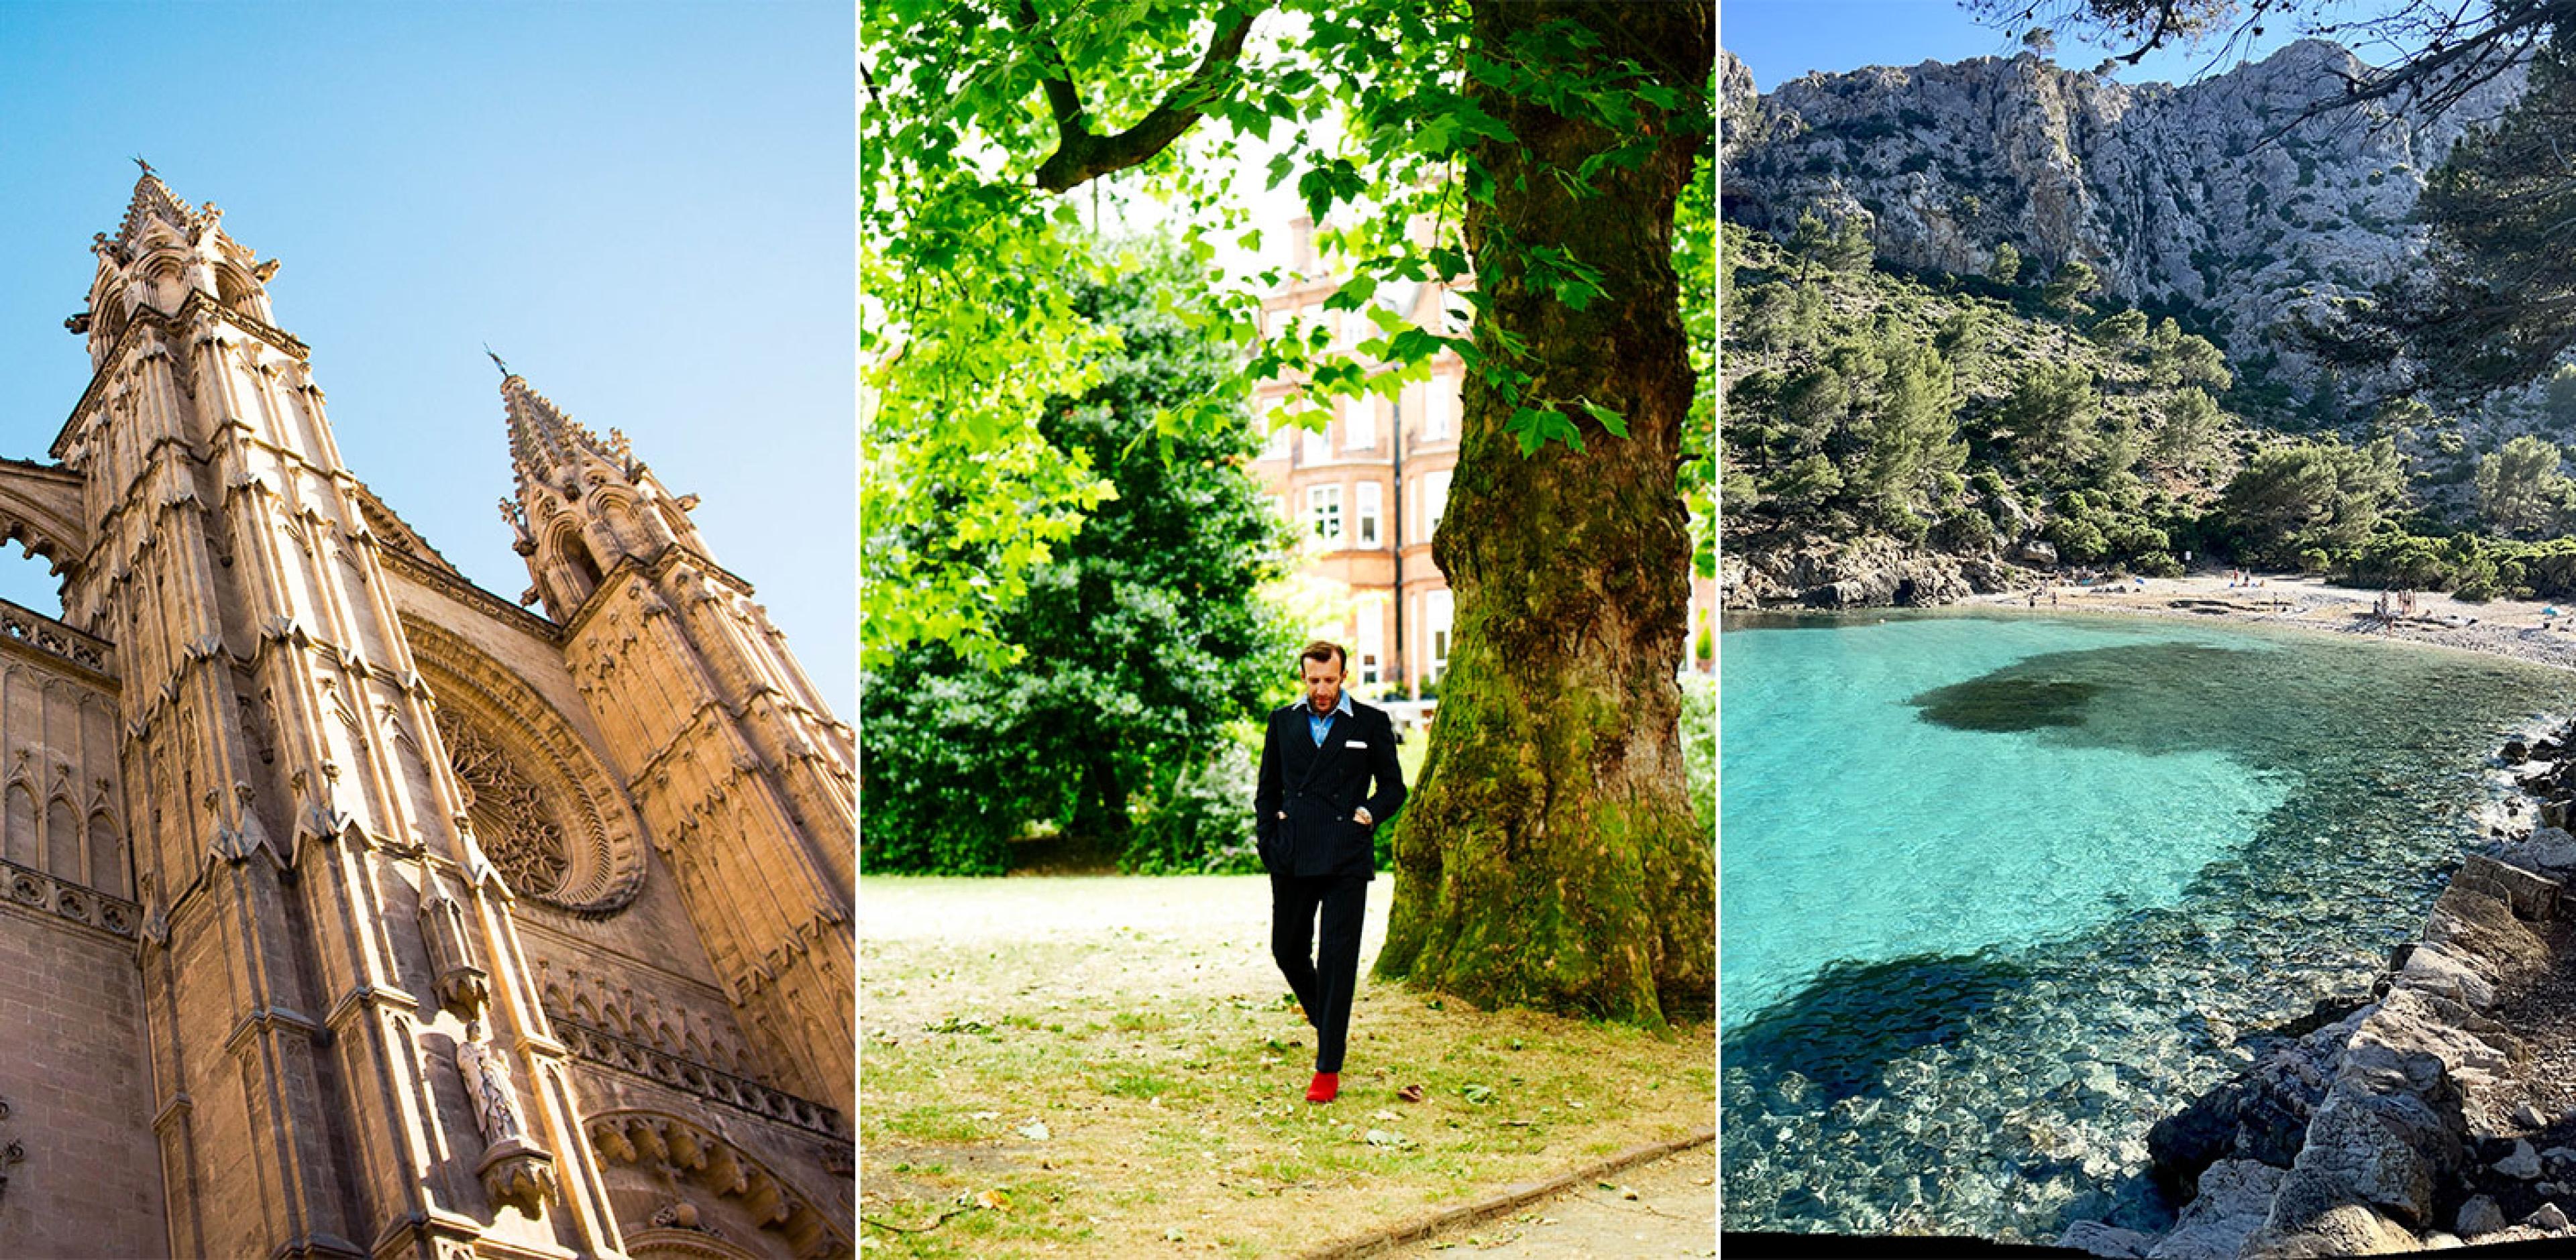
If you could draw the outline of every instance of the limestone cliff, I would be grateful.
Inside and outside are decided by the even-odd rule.
[[[2293,374],[2305,363],[2281,335],[2286,318],[2342,294],[2361,294],[2416,256],[2423,230],[2407,221],[2424,179],[2467,125],[2493,114],[2520,92],[2519,74],[2489,85],[2441,118],[2343,111],[2290,125],[2309,103],[2333,96],[2362,63],[2335,43],[2309,40],[2190,86],[2127,85],[2100,74],[2060,68],[2032,54],[1805,76],[1755,98],[1750,72],[1730,54],[1721,58],[1723,198],[1726,217],[1785,235],[1803,210],[1870,217],[1882,262],[1920,271],[1985,272],[2000,242],[2049,267],[2080,258],[2101,274],[2109,294],[2128,303],[2197,308],[2236,357],[2277,350]]]

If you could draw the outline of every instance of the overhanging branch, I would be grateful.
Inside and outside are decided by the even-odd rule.
[[[1036,172],[1036,186],[1049,193],[1061,193],[1096,178],[1138,165],[1164,150],[1202,116],[1203,109],[1223,94],[1261,7],[1244,8],[1233,20],[1220,25],[1198,67],[1139,122],[1116,135],[1102,136],[1092,131],[1085,120],[1079,92],[1057,46],[1044,29],[1033,0],[1020,0],[1016,17],[1019,27],[1038,42],[1051,65],[1042,82],[1058,129],[1058,148]]]

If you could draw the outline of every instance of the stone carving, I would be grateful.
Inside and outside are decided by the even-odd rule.
[[[5,1196],[11,1166],[23,1161],[26,1155],[22,1142],[11,1140],[4,1148],[0,1148],[0,1196]],[[9,1108],[4,1098],[0,1100],[0,1121],[9,1117]]]
[[[648,1221],[654,1228],[673,1228],[693,1231],[719,1238],[725,1237],[722,1231],[711,1225],[703,1223],[700,1212],[695,1205],[684,1200],[676,1200],[658,1210]]]
[[[440,1005],[472,1023],[490,994],[489,974],[476,963],[463,905],[447,892],[444,881],[433,875],[428,880],[417,916],[433,969],[435,992]]]
[[[91,926],[121,937],[133,938],[143,917],[138,903],[84,888],[34,869],[0,860],[0,889],[12,900],[31,909],[46,910],[65,919]],[[5,1108],[0,1108],[0,1118],[5,1118]]]
[[[549,1010],[549,1019],[569,1050],[583,1061],[637,1075],[693,1095],[826,1136],[843,1136],[847,1131],[836,1109],[592,1026],[564,1012]]]
[[[468,810],[484,853],[518,894],[545,898],[559,890],[570,861],[561,824],[542,794],[496,745],[479,732],[459,724],[441,722],[454,771],[468,794]]]
[[[481,1024],[469,1024],[468,1038],[458,1044],[455,1060],[487,1147],[476,1169],[487,1193],[497,1203],[512,1203],[535,1215],[556,1192],[557,1182],[554,1157],[529,1138],[505,1053],[483,1038]]]

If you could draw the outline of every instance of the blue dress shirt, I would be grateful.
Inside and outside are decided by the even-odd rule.
[[[1310,733],[1318,749],[1323,746],[1335,716],[1353,713],[1351,694],[1345,689],[1340,695],[1338,703],[1334,709],[1322,715],[1316,714],[1312,709],[1310,701],[1306,706],[1306,715],[1309,721]]]

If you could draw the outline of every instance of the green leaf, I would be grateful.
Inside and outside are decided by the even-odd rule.
[[[1326,298],[1322,305],[1323,309],[1349,311],[1362,309],[1374,294],[1378,285],[1377,277],[1365,272],[1354,275]]]
[[[1590,416],[1606,430],[1623,439],[1628,436],[1626,420],[1620,412],[1587,399],[1580,400],[1580,404]]]

